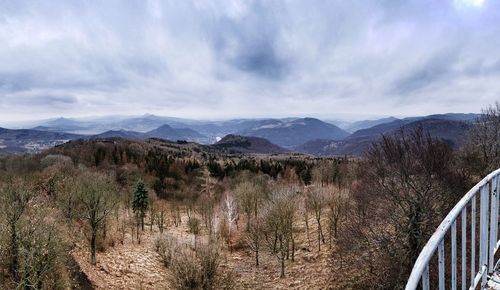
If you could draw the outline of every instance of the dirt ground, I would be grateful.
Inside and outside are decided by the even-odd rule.
[[[310,243],[307,242],[304,223],[297,216],[296,227],[296,252],[294,261],[286,260],[285,278],[279,278],[279,260],[264,249],[260,255],[260,266],[256,268],[254,255],[246,249],[238,249],[230,252],[226,249],[221,252],[221,269],[230,269],[234,274],[238,289],[326,289],[327,281],[329,273],[327,265],[329,252],[328,241],[322,247],[322,251],[318,253],[316,223],[311,217],[309,222],[310,232]],[[157,227],[153,227],[153,231],[147,226],[142,236],[140,245],[136,240],[132,241],[130,232],[126,234],[123,244],[116,242],[114,246],[108,248],[103,252],[97,253],[97,265],[93,266],[90,263],[88,248],[85,244],[79,245],[73,253],[75,259],[96,289],[169,289],[169,270],[163,266],[158,255],[155,251],[155,240],[161,235]],[[182,223],[178,228],[170,224],[163,234],[176,238],[177,242],[193,245],[194,241],[193,235],[188,232],[187,217],[183,212]],[[244,231],[245,221],[240,221],[239,232],[240,236]],[[197,238],[199,242],[207,238],[206,234]],[[326,229],[326,220],[322,226]],[[235,235],[236,241],[239,236]]]

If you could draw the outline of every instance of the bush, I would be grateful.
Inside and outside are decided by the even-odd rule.
[[[201,269],[193,253],[187,249],[183,249],[177,252],[177,254],[172,261],[171,267],[172,275],[172,285],[174,289],[182,290],[195,289],[202,289]]]
[[[171,266],[173,258],[173,254],[177,251],[177,243],[174,242],[172,238],[168,237],[160,237],[155,241],[155,245],[156,251],[159,255],[162,262],[165,267],[168,268]]]
[[[211,244],[201,246],[195,253],[187,248],[177,249],[171,252],[176,254],[172,259],[170,267],[172,275],[171,282],[174,289],[184,290],[191,289],[201,289],[205,290],[222,289],[235,289],[235,283],[232,272],[222,271],[220,268],[220,257],[218,253],[218,248]]]

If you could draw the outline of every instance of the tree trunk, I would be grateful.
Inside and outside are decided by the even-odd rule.
[[[141,230],[144,231],[144,222],[145,214],[143,213],[141,213]]]
[[[97,227],[93,227],[92,229],[91,240],[91,263],[92,265],[96,265],[96,243]]]
[[[249,232],[250,230],[250,217],[251,213],[249,212],[247,212],[247,224],[246,231]]]
[[[10,267],[11,273],[16,281],[19,281],[19,270],[19,251],[18,242],[17,231],[15,222],[11,224],[11,263]]]
[[[259,265],[259,251],[257,247],[255,251],[255,255],[256,267],[260,266]]]
[[[280,261],[281,267],[280,278],[284,278],[285,276],[285,254],[284,247],[282,239],[280,239]]]

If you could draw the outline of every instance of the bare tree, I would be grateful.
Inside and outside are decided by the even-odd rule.
[[[197,246],[197,237],[199,234],[201,230],[200,227],[200,221],[198,218],[194,217],[193,217],[188,220],[188,225],[190,233],[192,233],[194,237],[194,246],[195,250]]]
[[[0,188],[0,197],[1,199],[0,204],[6,225],[6,227],[9,238],[8,244],[9,268],[11,274],[15,280],[19,280],[19,270],[20,256],[19,252],[20,244],[20,229],[23,216],[30,202],[34,196],[33,190],[21,179],[10,179],[4,186]]]
[[[88,171],[84,171],[81,175],[78,186],[79,204],[81,208],[81,212],[83,219],[87,221],[90,228],[90,258],[92,266],[96,264],[96,250],[98,234],[99,229],[104,225],[106,219],[113,209],[117,202],[115,197],[116,191],[113,180],[107,176],[97,173]]]
[[[246,238],[247,244],[252,251],[254,252],[255,256],[255,263],[258,268],[259,264],[259,255],[263,237],[263,230],[262,221],[263,220],[259,219],[251,223],[249,231],[246,234]]]
[[[471,128],[468,141],[469,149],[476,153],[479,164],[480,175],[484,176],[493,170],[497,169],[500,165],[500,103],[496,102],[494,106],[490,106],[482,111],[482,115],[477,120],[473,127]]]
[[[347,190],[334,190],[333,188],[329,188],[329,192],[326,202],[329,210],[328,214],[329,228],[329,247],[332,248],[332,236],[337,240],[339,224],[346,215],[348,211],[349,205],[349,196]]]
[[[269,202],[266,206],[264,216],[265,228],[264,235],[266,243],[271,253],[275,255],[280,262],[281,267],[280,276],[281,278],[285,277],[285,260],[289,254],[290,246],[290,241],[292,244],[292,258],[293,256],[294,247],[293,230],[293,224],[296,208],[294,192],[286,189],[274,193]]]
[[[203,219],[204,219],[206,227],[208,228],[210,235],[212,235],[214,226],[215,204],[215,200],[214,187],[216,183],[215,179],[211,177],[208,168],[204,168],[202,176],[201,189],[201,197],[203,198],[203,202],[200,203],[201,207],[200,211]]]
[[[326,202],[326,194],[324,188],[320,187],[309,187],[306,193],[306,204],[308,209],[314,212],[314,215],[317,222],[318,230],[318,251],[322,250],[321,249],[321,243],[325,243],[321,222],[322,212]]]
[[[158,203],[158,211],[156,221],[157,219],[158,228],[161,234],[162,233],[163,233],[165,227],[166,221],[165,223],[166,216],[165,211],[166,213],[166,207],[164,203],[160,201]]]
[[[397,136],[384,136],[382,140],[374,144],[367,154],[365,162],[360,164],[358,176],[359,180],[354,197],[360,208],[362,220],[358,223],[364,225],[364,230],[370,233],[365,235],[372,248],[376,250],[380,269],[376,278],[378,282],[389,288],[397,288],[410,271],[424,244],[430,236],[449,206],[447,200],[448,196],[447,189],[443,182],[443,176],[449,174],[454,157],[452,150],[447,144],[434,139],[421,128],[408,132],[402,130]]]
[[[171,210],[171,216],[174,223],[175,227],[178,227],[181,223],[181,211],[179,205],[175,205]]]
[[[246,230],[249,231],[251,217],[252,213],[256,218],[257,217],[259,205],[261,204],[261,202],[265,195],[265,189],[263,185],[263,181],[256,178],[246,177],[246,180],[237,184],[234,191],[240,210],[245,213],[247,221],[247,225]]]
[[[225,198],[224,200],[224,204],[223,208],[226,220],[227,220],[228,224],[228,235],[229,247],[230,251],[232,251],[231,242],[231,233],[232,227],[235,222],[238,218],[238,213],[236,201],[234,199],[231,194],[227,193]]]

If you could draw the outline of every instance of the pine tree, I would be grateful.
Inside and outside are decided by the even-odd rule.
[[[134,212],[140,220],[142,230],[144,230],[144,220],[146,211],[148,207],[149,199],[148,195],[148,191],[143,181],[139,180],[136,184],[134,191],[134,196],[132,206]]]

